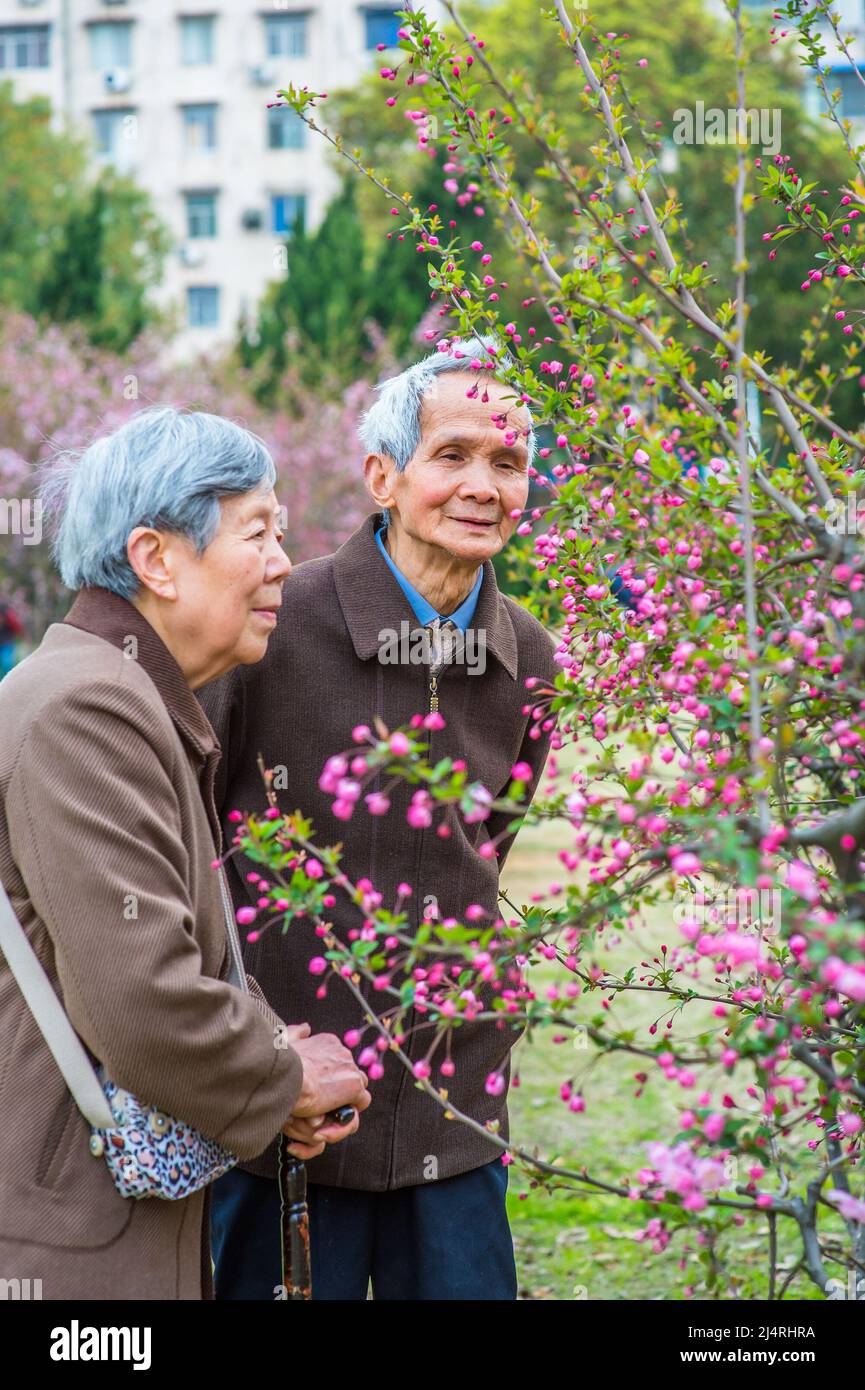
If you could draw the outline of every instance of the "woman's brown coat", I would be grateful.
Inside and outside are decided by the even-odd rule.
[[[218,827],[212,805],[212,783],[219,752],[215,736],[171,654],[133,605],[103,589],[82,590],[65,622],[51,626],[39,648],[0,684],[0,879],[80,1038],[118,1084],[249,1160],[273,1143],[299,1095],[303,1071],[297,1053],[274,1045],[278,1023],[256,986],[253,998],[229,985],[226,933],[217,875],[211,866]],[[0,1280],[41,1280],[44,1299],[195,1299],[212,1296],[206,1190],[180,1201],[122,1199],[103,1160],[89,1154],[89,1132],[3,958],[0,954]]]

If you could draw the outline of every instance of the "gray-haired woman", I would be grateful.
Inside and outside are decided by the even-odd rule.
[[[279,1022],[252,981],[249,995],[229,984],[227,938],[218,878],[211,867],[221,836],[211,797],[219,745],[192,692],[209,679],[264,656],[291,565],[281,547],[273,461],[260,439],[218,416],[165,409],[143,410],[116,432],[54,466],[43,495],[60,520],[55,553],[64,583],[80,591],[65,621],[51,626],[37,650],[0,683],[0,877],[31,943],[92,1059],[121,1087],[248,1160],[263,1152],[284,1130],[300,1157],[314,1156],[358,1127],[323,1124],[325,1112],[344,1103],[366,1109],[365,1079],[342,1044],[330,1033],[311,1037],[305,1023],[289,1030],[290,1047],[275,1046]],[[89,1152],[90,1132],[5,961],[0,956],[0,1279],[40,1279],[44,1299],[192,1299],[212,1297],[208,1188],[180,1201],[123,1199],[115,1188],[106,1163]]]

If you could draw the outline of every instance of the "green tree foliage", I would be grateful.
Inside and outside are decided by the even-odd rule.
[[[156,315],[147,300],[148,289],[158,278],[169,240],[146,195],[128,180],[106,170],[95,183],[88,174],[86,144],[52,128],[49,103],[40,97],[17,103],[10,82],[0,85],[0,301],[3,305],[56,322],[80,322],[93,344],[121,352]]]
[[[634,130],[632,145],[645,161],[674,152],[679,166],[662,174],[656,166],[648,184],[677,253],[693,259],[697,247],[717,279],[712,301],[718,306],[733,293],[732,177],[735,166],[735,144],[676,143],[677,112],[735,107],[735,76],[729,64],[730,23],[699,0],[680,0],[672,16],[669,6],[648,6],[635,0],[605,0],[602,29],[631,36],[620,101],[623,115]],[[540,17],[537,0],[497,0],[494,4],[460,3],[457,10],[466,30],[480,34],[498,73],[508,74],[508,85],[526,119],[514,123],[508,137],[514,159],[514,183],[525,196],[541,200],[535,220],[560,251],[562,274],[576,252],[570,198],[553,165],[543,160],[532,134],[540,131],[555,149],[585,151],[585,168],[591,167],[606,138],[594,111],[580,99],[573,75],[558,60],[558,25]],[[798,363],[804,342],[836,370],[843,369],[850,384],[839,389],[836,410],[847,422],[862,415],[855,350],[813,315],[809,296],[797,290],[814,262],[806,242],[785,249],[783,273],[769,258],[763,235],[775,228],[780,210],[761,203],[748,220],[749,308],[759,318],[762,343],[773,362]],[[446,141],[440,138],[420,153],[406,110],[424,106],[424,87],[386,83],[377,74],[328,102],[327,125],[342,135],[346,148],[361,147],[364,163],[387,172],[394,190],[411,190],[414,203],[423,207],[419,186],[439,203],[444,217],[456,209],[456,197],[443,189]],[[823,123],[808,115],[803,98],[805,77],[792,51],[770,46],[771,15],[768,10],[753,13],[746,41],[749,107],[758,105],[780,137],[780,150],[797,166],[820,167],[827,188],[838,187],[847,176],[842,147]],[[477,224],[503,281],[502,300],[512,315],[546,332],[548,324],[540,310],[528,317],[521,301],[536,290],[490,215]],[[360,204],[369,239],[382,237],[382,194],[369,184]],[[502,91],[487,81],[481,110],[502,106]],[[634,205],[635,197],[622,182],[620,203],[623,211]],[[483,76],[482,55],[474,58],[473,77]],[[477,173],[469,168],[459,179],[460,186]],[[392,108],[385,104],[389,94],[398,97]]]

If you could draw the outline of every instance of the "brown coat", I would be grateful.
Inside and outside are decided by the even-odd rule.
[[[0,683],[0,876],[33,945],[84,1044],[118,1084],[250,1160],[274,1141],[300,1093],[302,1067],[295,1051],[274,1047],[275,1018],[262,999],[249,998],[229,984],[226,934],[217,876],[210,867],[218,828],[212,806],[212,778],[220,754],[211,729],[169,651],[132,605],[103,589],[81,592],[64,624],[51,625],[38,649]],[[105,1161],[88,1152],[89,1132],[4,960],[0,957],[0,1279],[41,1279],[44,1299],[195,1299],[212,1297],[207,1190],[180,1201],[123,1199],[115,1189]]]
[[[485,823],[467,825],[453,808],[446,813],[452,836],[442,840],[433,827],[419,831],[407,825],[406,811],[413,788],[397,786],[387,816],[371,817],[362,803],[348,823],[332,816],[332,797],[319,789],[318,780],[327,757],[352,747],[351,729],[379,714],[391,729],[428,710],[427,669],[418,664],[384,664],[377,659],[380,631],[418,625],[413,610],[375,543],[373,514],[335,554],[298,564],[284,585],[282,610],[265,658],[201,689],[199,695],[224,750],[215,785],[219,812],[263,810],[266,804],[256,760],[260,750],[269,768],[285,767],[286,786],[278,798],[285,811],[299,808],[313,820],[317,843],[344,845],[343,867],[352,880],[368,875],[390,909],[403,879],[413,886],[408,908],[415,929],[430,894],[437,898],[441,917],[458,916],[474,901],[496,916],[499,873],[514,837],[504,838],[497,863],[480,857],[479,845],[505,828],[511,818],[498,813]],[[486,561],[472,628],[486,633],[487,659],[484,674],[470,674],[466,664],[449,666],[439,679],[439,709],[447,727],[430,734],[431,757],[464,757],[470,775],[497,796],[506,793],[513,763],[525,759],[533,768],[537,788],[552,733],[530,738],[531,717],[522,710],[540,699],[523,684],[530,675],[550,683],[558,672],[552,639],[533,615],[498,590],[493,563]],[[400,1060],[387,1053],[383,1078],[370,1084],[372,1100],[357,1133],[307,1164],[310,1181],[369,1190],[389,1190],[455,1175],[494,1160],[498,1151],[464,1125],[446,1120],[441,1109],[415,1087]],[[321,948],[309,921],[294,921],[286,935],[275,927],[244,948],[245,962],[282,1018],[341,1035],[359,1023],[359,1009],[346,988],[333,978],[324,1002],[314,997],[322,978],[310,975],[308,962]],[[437,1074],[442,1052],[433,1057],[432,1082],[447,1085],[454,1104],[482,1123],[496,1118],[507,1135],[506,1097],[486,1094],[487,1074],[502,1067],[506,1079],[516,1031],[485,1022],[463,1024],[451,1034],[451,1053],[457,1069],[450,1082]],[[254,865],[236,855],[228,872],[237,905],[254,901],[245,875]],[[341,895],[330,914],[340,937],[361,923],[355,908]],[[407,1051],[414,1060],[424,1056],[429,1044],[429,1029],[411,1036]],[[272,1153],[243,1166],[261,1175],[276,1176]],[[382,997],[367,990],[377,1009]],[[227,842],[235,829],[225,821]]]

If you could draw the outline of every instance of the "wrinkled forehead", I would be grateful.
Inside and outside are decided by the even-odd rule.
[[[524,441],[524,432],[531,427],[531,419],[526,404],[516,400],[513,386],[495,379],[488,371],[467,371],[442,372],[434,381],[422,400],[419,418],[421,434],[423,439],[449,425],[481,433],[498,433],[496,422],[504,418],[509,428],[519,431],[519,440]]]

